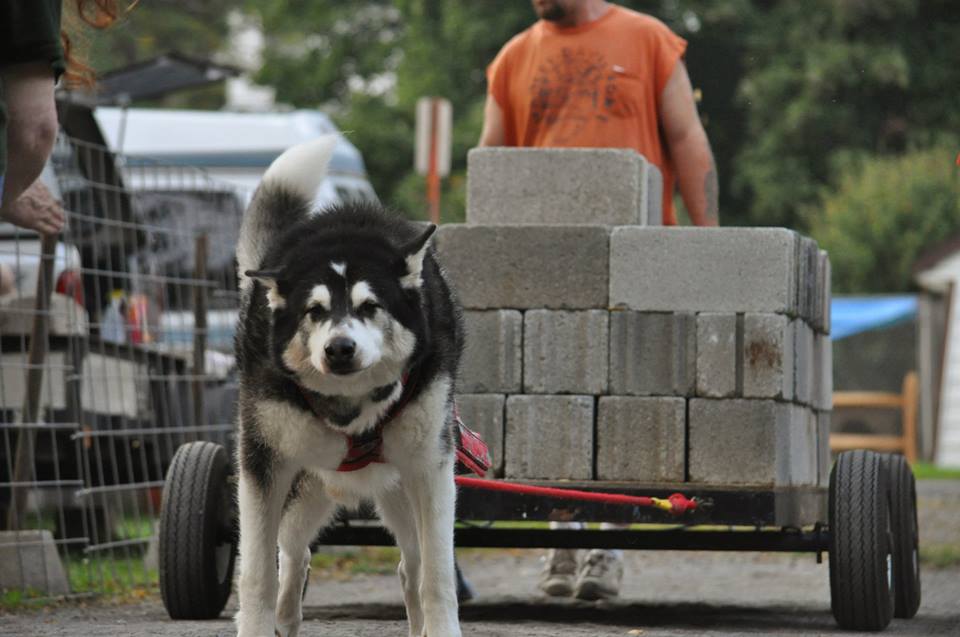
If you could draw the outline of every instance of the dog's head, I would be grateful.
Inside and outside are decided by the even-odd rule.
[[[264,269],[245,273],[260,282],[272,319],[272,353],[276,364],[305,387],[322,394],[356,396],[396,382],[408,367],[425,335],[422,295],[424,261],[435,226],[405,232],[399,240],[369,226],[326,228],[322,215],[281,242],[266,260]]]

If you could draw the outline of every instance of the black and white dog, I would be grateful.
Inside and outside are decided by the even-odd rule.
[[[315,212],[310,204],[332,154],[335,138],[328,137],[293,147],[269,167],[244,217],[237,253],[241,295],[241,314],[236,346],[241,377],[238,457],[240,529],[239,610],[236,617],[239,637],[296,636],[302,620],[301,597],[310,557],[309,544],[340,506],[357,506],[361,500],[373,500],[385,525],[395,536],[401,552],[399,570],[411,636],[449,637],[460,635],[453,560],[455,429],[452,418],[454,381],[462,347],[461,311],[429,247],[435,227],[411,223],[370,204],[346,204]]]

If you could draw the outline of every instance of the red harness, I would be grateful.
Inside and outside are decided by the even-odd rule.
[[[352,436],[344,434],[347,440],[347,450],[346,455],[337,468],[337,472],[347,472],[360,470],[373,463],[386,463],[383,453],[383,431],[385,426],[399,415],[410,401],[416,384],[415,380],[411,382],[411,377],[407,372],[401,380],[402,392],[400,398],[388,410],[374,428],[362,434]],[[488,447],[479,434],[469,429],[460,418],[456,404],[454,404],[453,418],[457,429],[456,454],[459,466],[483,478],[492,464]],[[301,387],[301,393],[314,415],[322,420],[326,418],[311,394]]]

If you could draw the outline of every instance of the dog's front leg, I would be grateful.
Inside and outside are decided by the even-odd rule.
[[[401,561],[398,567],[398,573],[403,590],[404,602],[407,614],[410,637],[420,637],[423,632],[424,621],[420,596],[421,564],[419,537],[417,527],[418,521],[412,509],[410,500],[403,489],[397,488],[377,497],[376,501],[381,519],[394,536],[401,552]]]
[[[425,622],[425,635],[432,637],[459,637],[461,633],[459,625],[454,564],[453,535],[455,512],[455,487],[453,471],[453,456],[445,459],[439,471],[416,471],[407,477],[407,489],[416,513],[418,522],[417,526],[421,559],[421,600]]]
[[[239,609],[236,616],[238,637],[274,637],[277,594],[278,588],[277,561],[277,547],[278,531],[284,499],[290,488],[293,471],[275,462],[269,471],[260,471],[255,475],[245,469],[241,460],[238,494],[239,500],[240,538],[239,560],[240,574],[238,585]]]

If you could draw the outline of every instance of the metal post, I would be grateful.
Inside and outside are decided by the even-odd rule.
[[[194,412],[194,426],[203,425],[205,419],[204,410],[204,388],[205,362],[207,343],[207,289],[205,285],[207,274],[208,236],[204,233],[198,236],[195,243],[194,296],[193,370],[194,379],[192,385]]]
[[[35,308],[28,355],[25,392],[23,400],[20,421],[23,426],[18,435],[11,484],[11,500],[7,515],[7,529],[19,531],[21,515],[25,507],[27,491],[22,484],[28,481],[34,465],[36,430],[30,426],[38,423],[40,419],[40,402],[48,340],[50,297],[53,287],[54,258],[58,235],[42,237],[36,292]]]

